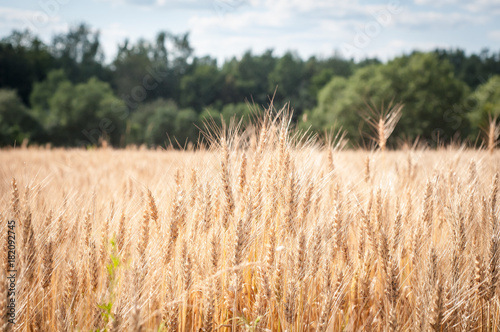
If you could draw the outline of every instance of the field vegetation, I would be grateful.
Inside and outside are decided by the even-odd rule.
[[[218,129],[208,126],[208,143],[195,150],[152,150],[133,148],[118,150],[107,147],[92,149],[48,149],[35,147],[0,150],[0,203],[2,249],[6,261],[7,220],[16,220],[16,324],[6,322],[7,287],[4,274],[0,290],[1,328],[17,331],[461,331],[494,331],[500,329],[500,251],[499,188],[500,154],[495,148],[498,128],[493,123],[490,129],[490,149],[471,149],[456,144],[431,150],[416,144],[403,146],[397,151],[385,148],[385,142],[398,119],[397,108],[382,117],[372,119],[377,146],[370,150],[344,150],[345,138],[341,133],[324,142],[290,128],[287,114],[267,114],[262,120],[243,129],[233,124]]]

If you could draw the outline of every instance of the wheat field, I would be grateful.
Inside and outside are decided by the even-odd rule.
[[[221,129],[211,140],[211,147],[194,151],[96,148],[92,150],[70,149],[20,148],[0,151],[0,180],[3,261],[7,263],[9,220],[15,220],[15,324],[9,323],[7,269],[4,265],[0,297],[3,331],[434,331],[497,331],[500,327],[499,250],[499,188],[500,152],[454,146],[435,150],[419,148],[356,150],[342,149],[342,137],[324,144],[289,130],[286,119],[270,118],[247,130]]]

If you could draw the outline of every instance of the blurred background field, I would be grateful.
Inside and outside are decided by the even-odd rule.
[[[211,142],[211,148],[192,151],[137,148],[51,149],[32,147],[2,150],[0,169],[0,218],[16,220],[17,269],[16,324],[11,327],[19,331],[326,331],[403,331],[424,330],[447,331],[497,330],[500,322],[499,279],[500,236],[498,222],[499,152],[453,146],[430,149],[409,146],[400,150],[342,150],[343,143],[323,145],[288,131],[286,118],[236,135],[223,130]],[[2,223],[2,234],[7,234],[7,223]]]
[[[292,125],[325,136],[324,131],[341,127],[348,130],[349,147],[365,147],[370,144],[364,127],[367,107],[384,108],[391,102],[404,104],[401,119],[387,145],[393,149],[416,140],[433,148],[441,143],[462,142],[478,147],[483,141],[481,133],[500,113],[500,53],[498,46],[500,8],[496,1],[370,1],[345,4],[319,1],[278,3],[264,0],[219,0],[185,3],[158,1],[95,1],[83,7],[80,3],[55,0],[47,0],[38,4],[24,1],[0,6],[0,17],[6,18],[0,30],[0,146],[10,146],[26,144],[61,146],[97,146],[103,141],[114,148],[132,145],[185,147],[190,143],[196,145],[200,136],[198,128],[209,118],[229,120],[233,116],[247,124],[252,113],[261,113],[272,101],[277,110],[286,105],[294,110]]]

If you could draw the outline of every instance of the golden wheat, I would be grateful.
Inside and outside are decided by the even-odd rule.
[[[323,145],[288,128],[289,118],[268,116],[260,125],[245,129],[222,129],[208,150],[176,151],[125,149],[72,150],[32,148],[0,150],[2,236],[5,253],[8,219],[17,220],[16,324],[8,327],[18,331],[50,330],[111,331],[361,331],[403,331],[424,330],[447,331],[498,330],[500,326],[500,265],[499,188],[500,155],[497,149],[476,150],[459,147],[389,151],[384,143],[391,130],[383,127],[395,121],[391,116],[378,123],[380,151],[343,150],[329,142]],[[2,271],[1,302],[5,303],[5,275]]]

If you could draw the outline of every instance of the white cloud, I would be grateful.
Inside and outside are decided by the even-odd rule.
[[[415,4],[420,5],[430,5],[436,7],[441,7],[447,5],[451,5],[456,4],[460,2],[460,0],[414,0]]]
[[[279,29],[283,34],[294,33],[298,31],[313,31],[322,35],[333,34],[345,36],[353,32],[355,27],[374,21],[384,12],[393,17],[394,8],[384,5],[360,5],[355,2],[307,1],[292,0],[288,1],[279,0],[275,1],[267,0],[249,0],[248,5],[243,8],[235,8],[222,13],[209,13],[202,16],[198,15],[190,18],[188,26],[194,34],[220,31],[225,28],[225,32],[234,32],[259,31],[263,29]],[[241,1],[239,0],[217,0],[221,1]]]
[[[406,42],[402,41],[401,33],[414,32],[420,35],[429,33],[429,40],[436,40],[439,35],[450,33],[457,27],[468,26],[480,26],[492,21],[490,13],[473,10],[472,5],[481,8],[494,6],[499,0],[475,0],[471,3],[464,0],[414,0],[418,7],[402,0],[388,1],[368,5],[362,4],[357,1],[303,0],[127,0],[97,0],[131,5],[150,10],[163,10],[170,15],[181,15],[185,17],[185,30],[190,32],[190,39],[197,55],[209,54],[221,60],[235,55],[240,56],[249,48],[258,53],[272,47],[278,55],[287,50],[296,50],[304,57],[320,53],[328,56],[345,44],[353,44],[359,32],[371,31],[372,35],[368,44],[360,48],[354,57],[358,58],[385,54],[412,50],[412,45],[428,49],[439,46],[447,47],[441,43],[431,43],[427,45],[415,43],[410,39]],[[102,28],[103,44],[111,44],[112,40],[122,40],[127,36],[126,32],[133,33],[128,26],[115,26],[115,33]],[[106,46],[111,54],[116,51],[116,41],[110,46]],[[443,6],[449,6],[444,11]]]
[[[493,15],[500,15],[500,0],[414,0],[415,4],[423,6],[430,6],[440,8],[438,7],[450,6],[452,5],[472,13],[484,12]]]
[[[500,15],[500,0],[477,0],[473,1],[465,2],[464,7],[466,9],[471,12],[486,12],[490,14],[491,15]]]
[[[115,6],[122,5],[130,5],[139,7],[143,9],[152,9],[164,7],[171,10],[185,10],[189,11],[198,12],[202,10],[212,9],[214,4],[219,2],[224,3],[229,3],[245,0],[210,0],[206,1],[198,0],[94,0],[100,2],[106,2],[110,3]]]
[[[198,56],[209,54],[221,59],[235,55],[240,56],[245,50],[252,49],[256,53],[272,47],[278,55],[287,50],[296,50],[304,57],[315,54],[330,55],[344,43],[353,44],[359,32],[372,32],[368,46],[360,48],[359,57],[376,55],[372,52],[388,53],[387,48],[411,50],[412,46],[423,47],[410,35],[408,41],[403,44],[404,34],[415,34],[421,39],[448,41],[455,28],[472,26],[483,32],[484,43],[498,42],[498,31],[485,32],[487,23],[490,30],[495,30],[495,11],[499,6],[500,0],[413,0],[415,4],[400,0],[385,0],[375,4],[364,5],[357,1],[303,0],[93,0],[94,6],[107,7],[110,13],[109,21],[97,23],[101,36],[101,41],[108,58],[116,54],[116,44],[127,38],[133,41],[141,36],[148,38],[158,30],[190,31],[190,41]],[[20,29],[28,25],[31,19],[45,15],[49,19],[34,32],[49,38],[56,32],[67,30],[67,24],[59,18],[57,10],[49,16],[36,3],[31,11],[0,7],[0,32],[13,28]],[[120,9],[120,17],[112,15],[115,7]],[[125,24],[132,16],[136,25]],[[463,47],[472,41],[463,40]],[[434,42],[433,46],[446,46]],[[398,8],[392,7],[394,3],[399,4]],[[91,18],[88,23],[95,26]]]
[[[494,31],[489,31],[488,34],[487,33],[489,39],[496,42],[500,42],[500,30],[492,30]]]
[[[8,30],[7,33],[14,29],[21,30],[29,29],[35,34],[40,35],[46,39],[52,34],[67,31],[68,27],[67,23],[63,22],[57,14],[59,8],[45,8],[45,10],[26,10],[4,7],[0,7],[0,29],[4,30]]]
[[[47,25],[52,23],[56,23],[59,21],[58,17],[49,16],[48,14],[42,11],[24,10],[15,9],[15,8],[0,7],[0,16],[2,25],[14,27],[19,28],[26,28],[38,25]]]
[[[265,12],[247,11],[245,12],[235,12],[229,13],[221,17],[216,15],[205,17],[194,16],[189,21],[189,25],[194,31],[210,29],[220,29],[218,28],[228,29],[234,31],[243,31],[244,29],[261,28],[277,28],[286,26],[292,23],[292,17],[289,12],[281,12],[277,13],[271,12]]]
[[[396,16],[397,26],[412,27],[422,29],[430,29],[447,27],[451,28],[462,25],[480,24],[490,20],[486,15],[476,15],[459,13],[455,12],[449,13],[431,11],[411,12],[407,11]]]

